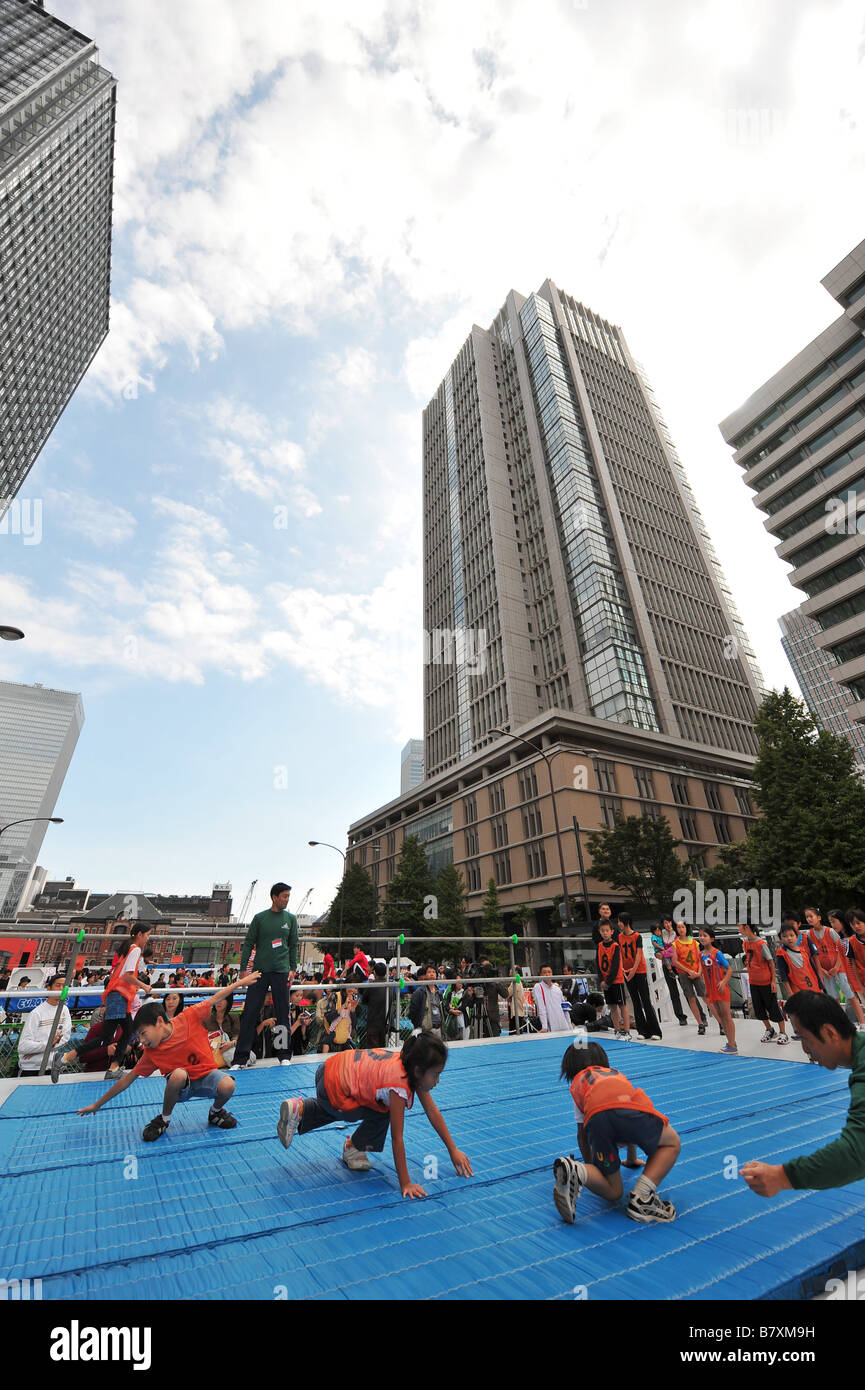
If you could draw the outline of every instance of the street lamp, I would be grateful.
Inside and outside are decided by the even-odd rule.
[[[15,641],[24,639],[24,633],[16,627],[5,625],[0,625],[0,639],[8,641]]]
[[[542,757],[546,764],[550,786],[550,791],[554,822],[565,911],[565,921],[570,924],[571,918],[570,898],[568,893],[560,829],[558,817],[551,761],[542,748],[520,735],[493,727],[490,732],[514,739],[526,744]]]
[[[47,822],[56,824],[63,823],[63,818],[55,817],[40,817],[36,818],[25,818],[9,823],[4,826],[0,827],[0,834],[13,827],[20,824],[27,823]]]
[[[341,884],[339,911],[339,929],[340,951],[342,953],[343,925],[344,903],[344,888],[346,868],[346,856],[344,852],[336,846],[326,842],[308,841],[309,847],[316,847],[320,845],[331,848],[341,855],[343,862],[343,874]]]

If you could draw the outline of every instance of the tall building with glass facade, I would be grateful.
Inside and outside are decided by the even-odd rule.
[[[402,795],[422,783],[424,776],[424,747],[422,739],[410,739],[401,753],[401,780],[400,791]]]
[[[854,697],[833,678],[838,665],[833,656],[818,645],[821,630],[818,624],[798,608],[779,618],[783,648],[811,713],[819,726],[847,740],[852,746],[858,763],[865,768],[865,728],[851,719],[849,712]]]
[[[0,681],[0,828],[22,820],[0,835],[0,919],[13,919],[22,901],[27,899],[30,882],[36,869],[46,831],[46,819],[52,816],[84,722],[83,705],[79,694]]]
[[[475,327],[425,411],[423,432],[425,629],[455,635],[450,652],[441,641],[425,664],[425,777],[432,776],[492,743],[498,726],[516,729],[554,708],[714,748],[752,754],[756,747],[752,722],[764,685],[682,467],[644,374],[630,355],[623,333],[548,281],[528,299],[512,291],[490,329]]]
[[[116,81],[99,63],[94,42],[27,0],[0,0],[0,325],[0,517],[9,507],[108,331],[115,98]]]
[[[720,424],[721,432],[731,446],[756,505],[766,516],[765,527],[777,540],[776,553],[793,568],[788,577],[794,587],[808,595],[799,612],[816,623],[815,644],[829,657],[832,679],[848,691],[847,715],[856,722],[865,722],[865,240],[850,253],[821,282],[842,308],[835,320]]]

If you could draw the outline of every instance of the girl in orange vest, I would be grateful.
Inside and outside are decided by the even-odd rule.
[[[860,1003],[865,996],[865,974],[862,969],[865,964],[865,956],[857,939],[843,912],[839,909],[832,909],[826,912],[830,929],[835,931],[839,938],[841,946],[846,958],[843,963],[843,968],[850,986]]]
[[[785,1024],[776,993],[776,975],[774,962],[767,944],[752,925],[739,923],[738,928],[742,941],[754,1014],[763,1023],[765,1031],[760,1042],[766,1043],[777,1039],[778,1045],[789,1045]],[[779,1023],[780,1037],[775,1034],[774,1023]]]
[[[416,1029],[399,1052],[357,1050],[331,1055],[316,1071],[316,1098],[292,1098],[282,1103],[276,1132],[285,1149],[289,1147],[295,1135],[305,1133],[336,1121],[361,1121],[358,1128],[345,1144],[341,1161],[352,1170],[369,1171],[368,1151],[381,1152],[390,1127],[394,1162],[403,1198],[426,1197],[425,1189],[410,1180],[406,1158],[403,1132],[405,1112],[417,1096],[432,1126],[445,1145],[456,1172],[465,1177],[474,1175],[468,1157],[457,1148],[431,1095],[447,1061],[447,1046],[437,1035]]]
[[[636,1158],[636,1146],[645,1152],[648,1160],[629,1197],[627,1216],[644,1224],[671,1221],[676,1215],[673,1203],[661,1201],[656,1189],[672,1168],[682,1147],[678,1135],[641,1089],[636,1089],[622,1073],[610,1068],[606,1052],[600,1045],[579,1034],[563,1056],[560,1077],[568,1080],[578,1119],[578,1140],[583,1162],[576,1161],[573,1155],[556,1160],[554,1199],[558,1211],[569,1224],[574,1222],[576,1201],[583,1186],[612,1203],[619,1199],[623,1191],[618,1148],[628,1147],[628,1167],[644,1167]]]
[[[713,929],[705,926],[700,929],[701,961],[708,1007],[726,1036],[725,1046],[720,1053],[733,1054],[738,1053],[730,1006],[729,982],[732,974],[733,962],[715,947],[715,934]]]
[[[845,1003],[851,1008],[860,1027],[865,1023],[865,1017],[855,992],[845,973],[846,955],[841,940],[835,931],[824,925],[819,907],[806,906],[804,912],[807,928],[804,934],[816,949],[816,964],[824,991],[832,998],[839,1002],[839,994],[843,993]]]

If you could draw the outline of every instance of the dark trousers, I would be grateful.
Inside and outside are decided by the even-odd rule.
[[[683,1020],[685,1017],[685,1011],[681,999],[676,978],[675,971],[664,961],[663,968],[664,975],[674,1012],[678,1020]]]
[[[316,1070],[316,1099],[304,1098],[303,1113],[298,1129],[298,1134],[306,1133],[336,1121],[349,1122],[360,1121],[359,1127],[352,1136],[352,1144],[357,1150],[379,1152],[383,1150],[390,1123],[390,1112],[381,1113],[367,1107],[359,1107],[349,1111],[336,1109],[329,1100],[324,1081],[325,1064],[321,1063]]]
[[[113,1055],[109,1060],[109,1064],[119,1066],[122,1062],[133,1027],[133,1018],[128,1013],[124,1018],[116,1020],[107,1020],[101,1036],[95,1037],[87,1041],[83,1041],[75,1046],[79,1060],[87,1055],[91,1051],[111,1045],[119,1025],[122,1030]]]
[[[661,1029],[651,1003],[647,975],[634,975],[628,983],[628,988],[633,1005],[637,1031],[645,1038],[653,1035],[661,1035]]]
[[[287,973],[281,972],[267,972],[247,989],[233,1065],[243,1065],[248,1060],[255,1031],[268,988],[271,989],[278,1027],[283,1030],[278,1036],[287,1043],[280,1048],[274,1047],[274,1055],[278,1058],[290,1057],[291,1051]]]

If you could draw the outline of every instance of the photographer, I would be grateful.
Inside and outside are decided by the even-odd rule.
[[[498,1003],[499,998],[507,999],[507,986],[501,983],[491,983],[483,986],[483,993],[481,997],[485,1003],[486,1020],[488,1024],[491,1036],[497,1037],[501,1034]],[[476,969],[478,978],[482,980],[493,979],[500,973],[491,963],[487,955],[482,954]]]

